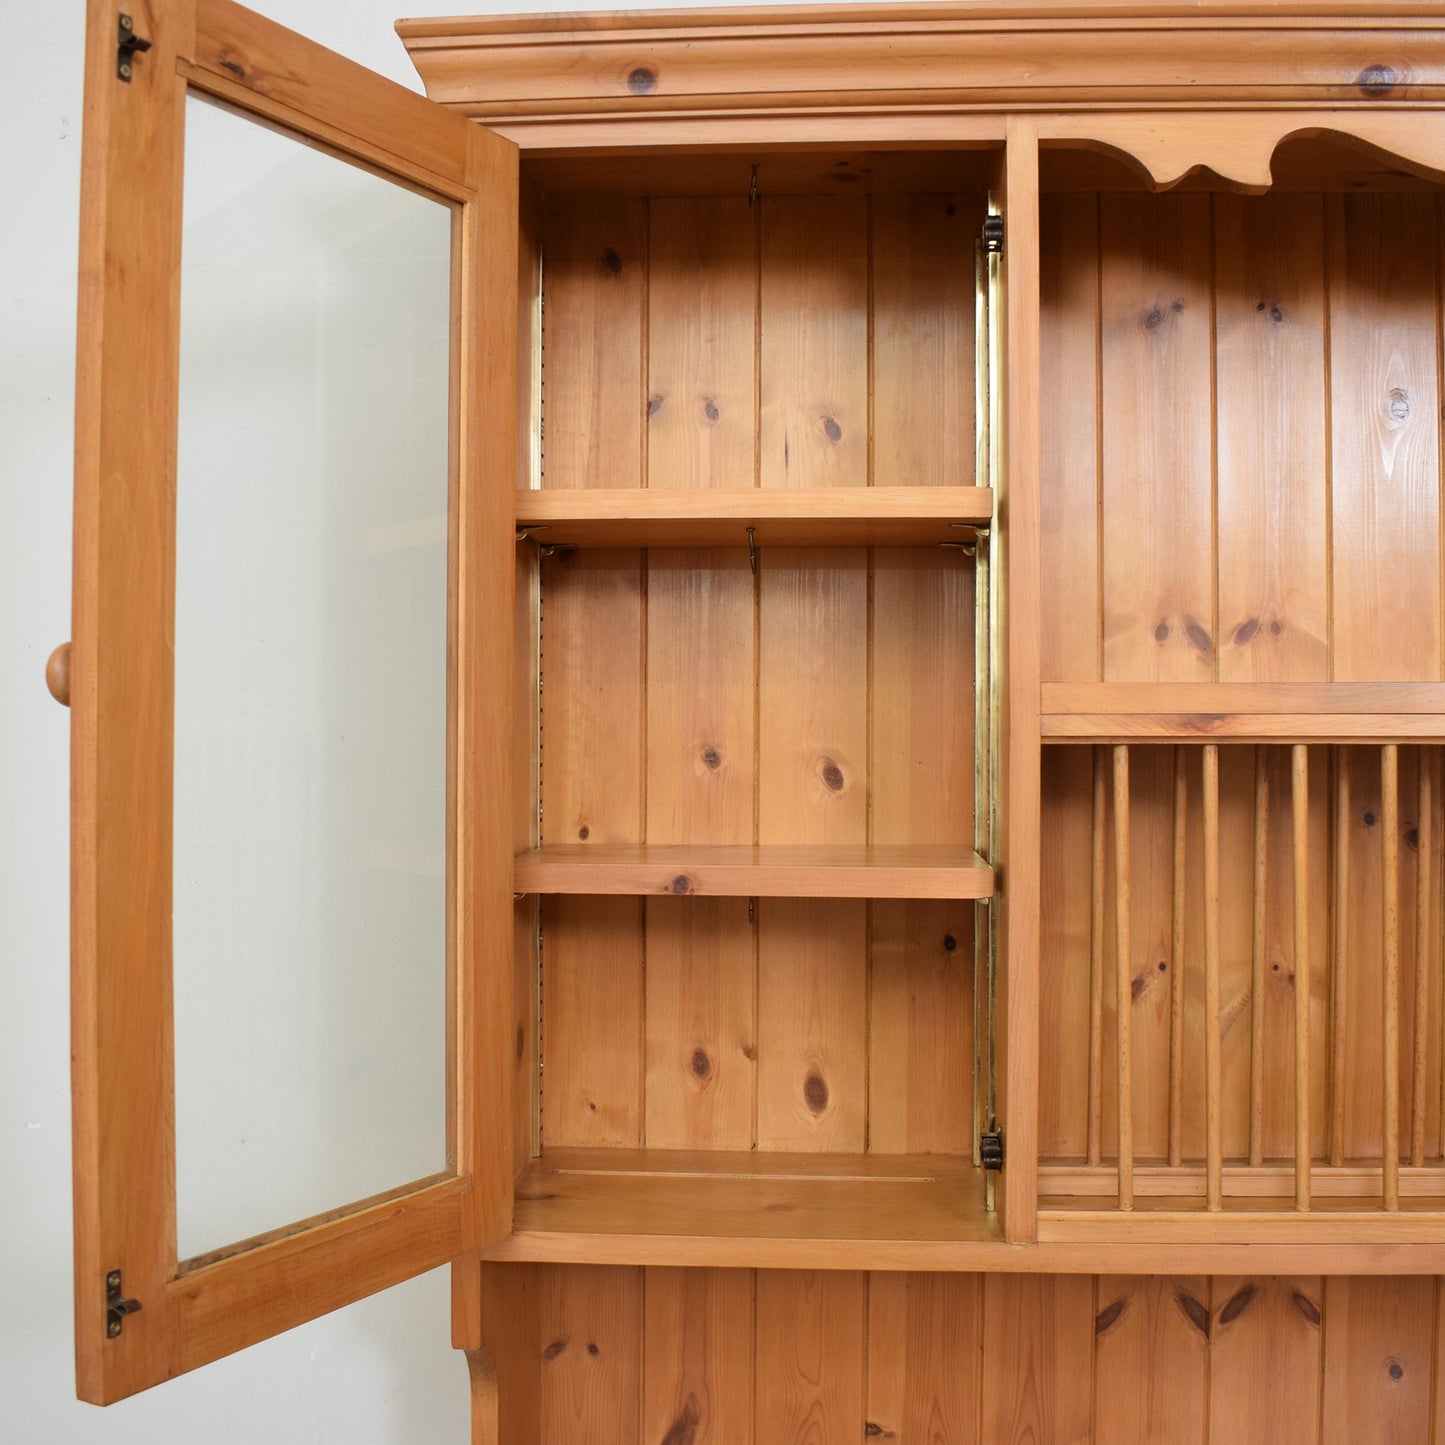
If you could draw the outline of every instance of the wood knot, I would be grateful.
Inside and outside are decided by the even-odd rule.
[[[1164,321],[1164,313],[1160,307],[1155,306],[1144,316],[1144,325],[1146,329],[1152,331],[1157,329]]]
[[[1407,392],[1400,388],[1394,388],[1389,392],[1388,407],[1391,419],[1396,422],[1402,423],[1409,418],[1411,410],[1410,400]]]
[[[830,442],[836,444],[840,442],[843,434],[841,426],[832,416],[823,416],[822,423],[824,432]]]
[[[1095,1318],[1095,1331],[1097,1337],[1104,1334],[1117,1323],[1127,1308],[1127,1301],[1126,1297],[1120,1297],[1102,1309]]]
[[[519,1062],[523,1059],[525,1048],[525,1039],[523,1026],[519,1025],[516,1032],[515,1053],[516,1058]]]
[[[655,89],[657,82],[656,73],[647,67],[640,66],[635,68],[628,74],[627,81],[628,88],[632,93],[640,95],[649,93]]]
[[[1373,828],[1378,821],[1376,813],[1371,809],[1366,809],[1362,815],[1362,822],[1366,828]]]
[[[670,894],[678,896],[687,895],[693,891],[693,885],[690,876],[686,874],[679,874],[672,879],[667,889]]]
[[[1204,1337],[1208,1338],[1210,1331],[1210,1315],[1204,1304],[1191,1294],[1181,1289],[1174,1292],[1174,1301],[1188,1322]]]
[[[1211,656],[1213,647],[1212,638],[1208,630],[1194,617],[1185,617],[1184,622],[1184,636],[1189,645],[1204,656]]]
[[[1294,1290],[1291,1296],[1291,1302],[1294,1307],[1307,1323],[1316,1328],[1320,1327],[1322,1320],[1321,1313],[1318,1307],[1310,1298],[1300,1291]]]
[[[1420,838],[1418,825],[1411,825],[1406,831],[1404,836],[1408,847],[1416,851],[1419,849]]]
[[[1253,640],[1260,630],[1260,621],[1256,616],[1245,620],[1236,627],[1232,636],[1233,643],[1238,646],[1246,646]]]
[[[547,1361],[554,1360],[564,1351],[568,1343],[568,1337],[562,1337],[552,1341],[542,1350],[542,1360]]]
[[[699,1402],[694,1394],[689,1394],[681,1410],[662,1439],[661,1445],[695,1445],[701,1414]]]
[[[590,836],[590,826],[583,824],[578,831],[578,837],[580,841],[586,841]]]
[[[720,419],[720,409],[713,398],[705,398],[703,408],[703,413],[706,420],[713,425]]]
[[[815,1071],[808,1074],[804,1081],[803,1092],[805,1102],[810,1111],[816,1115],[821,1115],[827,1107],[829,1096],[828,1086],[822,1076]]]
[[[609,246],[604,248],[601,257],[602,264],[605,270],[614,276],[620,274],[623,264],[619,253],[613,248]]]
[[[600,1349],[595,1341],[589,1341],[586,1347],[587,1353],[594,1358],[600,1356]]]
[[[1131,980],[1131,1000],[1136,1003],[1144,992],[1147,986],[1147,975],[1136,975]]]
[[[711,1060],[705,1049],[700,1046],[694,1049],[690,1058],[690,1068],[696,1078],[704,1081],[710,1077],[712,1070]]]
[[[720,768],[722,760],[719,750],[714,746],[709,746],[702,752],[702,759],[705,765],[709,770],[716,771]]]
[[[751,1062],[755,1062],[757,1058],[757,1050],[755,1045],[751,1044],[746,1044],[742,1046],[742,1052],[744,1057]]]
[[[1402,1364],[1396,1359],[1391,1359],[1387,1367],[1387,1373],[1392,1380],[1398,1382],[1404,1377],[1404,1369]]]
[[[1355,78],[1356,87],[1365,97],[1376,98],[1389,94],[1399,82],[1399,76],[1392,66],[1382,64],[1376,64],[1364,68]]]
[[[955,951],[958,945],[955,937],[950,934],[946,934],[943,939],[943,947],[945,951],[950,952]]]
[[[820,775],[825,786],[831,792],[839,792],[844,788],[845,779],[842,770],[833,758],[823,758],[821,766]]]
[[[1257,1285],[1251,1282],[1244,1285],[1233,1294],[1224,1304],[1219,1315],[1220,1323],[1226,1325],[1231,1323],[1241,1315],[1251,1304],[1257,1293]]]
[[[1170,624],[1166,621],[1161,620],[1156,626],[1153,633],[1154,638],[1156,642],[1162,644],[1166,642],[1171,634],[1171,629]]]
[[[1283,624],[1277,619],[1272,619],[1269,624],[1268,631],[1272,637],[1278,637],[1282,634],[1283,628]]]
[[[875,1422],[870,1421],[865,1423],[865,1439],[896,1439],[894,1432]]]
[[[664,394],[652,394],[648,401],[647,414],[649,418],[653,417],[659,413],[664,407],[666,398]]]
[[[218,62],[221,67],[239,79],[245,79],[246,73],[244,66],[232,60],[225,58],[221,58]]]

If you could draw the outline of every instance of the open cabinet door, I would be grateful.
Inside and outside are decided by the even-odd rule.
[[[517,152],[507,141],[224,0],[91,0],[88,23],[81,246],[72,715],[73,1054],[77,1373],[82,1398],[109,1403],[481,1247],[510,1230],[510,732],[512,508],[516,370]]]

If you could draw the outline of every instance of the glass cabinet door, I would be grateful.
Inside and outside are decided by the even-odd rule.
[[[472,1250],[509,1230],[512,1174],[504,1066],[511,923],[509,834],[510,510],[515,403],[516,151],[508,142],[223,0],[198,0],[124,13],[92,3],[88,36],[77,458],[75,631],[71,657],[77,1364],[82,1397],[112,1401]]]

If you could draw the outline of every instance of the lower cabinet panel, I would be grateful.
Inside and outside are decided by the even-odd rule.
[[[877,1440],[902,1445],[1086,1445],[1205,1445],[1425,1444],[1445,1438],[1437,1407],[1439,1282],[1434,1278],[1318,1278],[887,1274],[521,1265],[487,1265],[486,1282],[507,1445],[848,1445]],[[508,1297],[535,1302],[514,1312],[504,1306]]]

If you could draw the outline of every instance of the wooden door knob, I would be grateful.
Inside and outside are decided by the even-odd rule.
[[[68,707],[70,703],[70,657],[71,643],[65,642],[58,646],[51,654],[46,664],[45,675],[48,689],[57,702]]]

